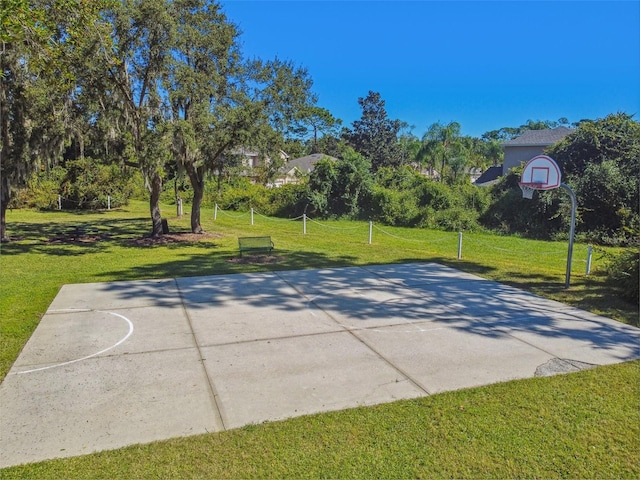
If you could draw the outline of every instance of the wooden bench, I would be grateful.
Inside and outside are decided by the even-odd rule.
[[[273,250],[274,246],[270,236],[258,236],[254,237],[239,237],[238,239],[240,254],[241,257],[243,252],[255,252],[266,251],[270,253]]]

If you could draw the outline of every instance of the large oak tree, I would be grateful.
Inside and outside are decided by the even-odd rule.
[[[6,241],[6,209],[14,188],[23,186],[38,167],[55,163],[75,132],[74,118],[75,112],[74,100],[78,87],[78,83],[94,48],[96,39],[105,34],[99,13],[108,4],[106,0],[87,2],[77,0],[27,1],[15,0],[3,4],[0,31],[0,238]],[[108,43],[108,37],[103,37],[104,44]]]
[[[218,3],[206,0],[175,0],[169,5],[175,22],[175,41],[165,85],[171,105],[173,133],[173,150],[180,167],[186,172],[193,189],[191,228],[195,234],[203,231],[199,220],[206,178],[215,171],[219,176],[230,165],[238,161],[236,152],[245,147],[257,150],[263,158],[262,174],[265,181],[272,179],[280,165],[280,148],[283,143],[283,133],[315,99],[310,91],[311,81],[305,70],[280,60],[264,61],[257,59],[248,61],[243,58],[239,46],[239,29],[227,19]]]

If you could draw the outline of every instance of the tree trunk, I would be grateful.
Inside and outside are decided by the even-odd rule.
[[[0,163],[0,241],[5,242],[9,240],[6,234],[6,213],[10,196],[10,186],[9,182],[7,178],[2,176],[1,169],[1,160]]]
[[[198,234],[203,233],[203,230],[200,221],[201,207],[204,191],[204,174],[191,164],[187,164],[185,168],[190,179],[193,190],[193,197],[191,211],[191,227],[192,233]]]
[[[6,213],[10,196],[11,183],[8,176],[7,159],[7,152],[12,144],[10,130],[10,118],[9,114],[10,110],[9,103],[7,99],[7,92],[11,87],[7,88],[5,81],[6,77],[2,77],[0,84],[0,241],[5,242],[9,240],[6,234]],[[0,66],[5,73],[10,66],[8,60],[9,60],[6,50],[0,56]],[[11,161],[8,165],[11,166]],[[6,46],[10,49],[12,47]]]
[[[158,173],[159,172],[154,172],[151,177],[149,182],[150,184],[150,210],[152,222],[152,237],[161,236],[163,233],[161,212],[159,203],[162,185],[162,179]]]
[[[0,198],[0,242],[6,242],[10,239],[6,235],[6,216],[7,204],[8,202],[3,199],[5,198]]]
[[[201,206],[203,195],[203,189],[198,189],[194,188],[194,192],[193,199],[191,215],[191,225],[192,233],[200,234],[204,231],[201,226],[200,221]]]

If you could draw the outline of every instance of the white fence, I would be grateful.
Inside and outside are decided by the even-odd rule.
[[[407,242],[411,242],[425,245],[426,240],[422,239],[403,237],[388,231],[376,225],[371,221],[350,227],[340,227],[313,219],[305,214],[291,219],[282,219],[263,215],[253,209],[248,212],[236,213],[232,214],[222,209],[216,204],[214,208],[214,221],[221,215],[237,220],[245,217],[249,218],[250,225],[255,225],[256,217],[272,222],[301,222],[301,231],[305,236],[308,232],[308,224],[325,229],[357,232],[361,230],[366,237],[368,244],[372,244],[374,239],[374,232]],[[506,255],[515,255],[530,258],[535,255],[545,257],[566,255],[567,248],[555,248],[544,251],[520,250],[509,248],[504,248],[492,243],[486,243],[473,234],[442,232],[444,237],[440,239],[428,238],[429,245],[441,242],[452,242],[453,235],[457,235],[457,257],[460,261],[463,257],[463,244],[472,244],[483,249],[490,249],[499,251]],[[585,263],[585,272],[587,276],[591,273],[593,250],[592,245],[576,248],[577,253],[581,254],[584,260],[573,258],[571,263],[578,262]]]

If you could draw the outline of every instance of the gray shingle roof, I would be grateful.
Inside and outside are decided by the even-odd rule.
[[[561,140],[567,135],[575,131],[573,129],[562,126],[553,129],[537,130],[528,130],[518,137],[502,144],[504,146],[545,146],[552,145]]]
[[[485,184],[490,184],[499,178],[502,174],[502,165],[497,166],[492,166],[487,169],[474,183],[479,186]]]
[[[316,163],[320,160],[325,157],[335,161],[338,159],[321,153],[317,153],[294,159],[288,162],[285,167],[285,171],[289,171],[294,168],[297,168],[300,172],[304,173],[308,173],[312,171]]]

